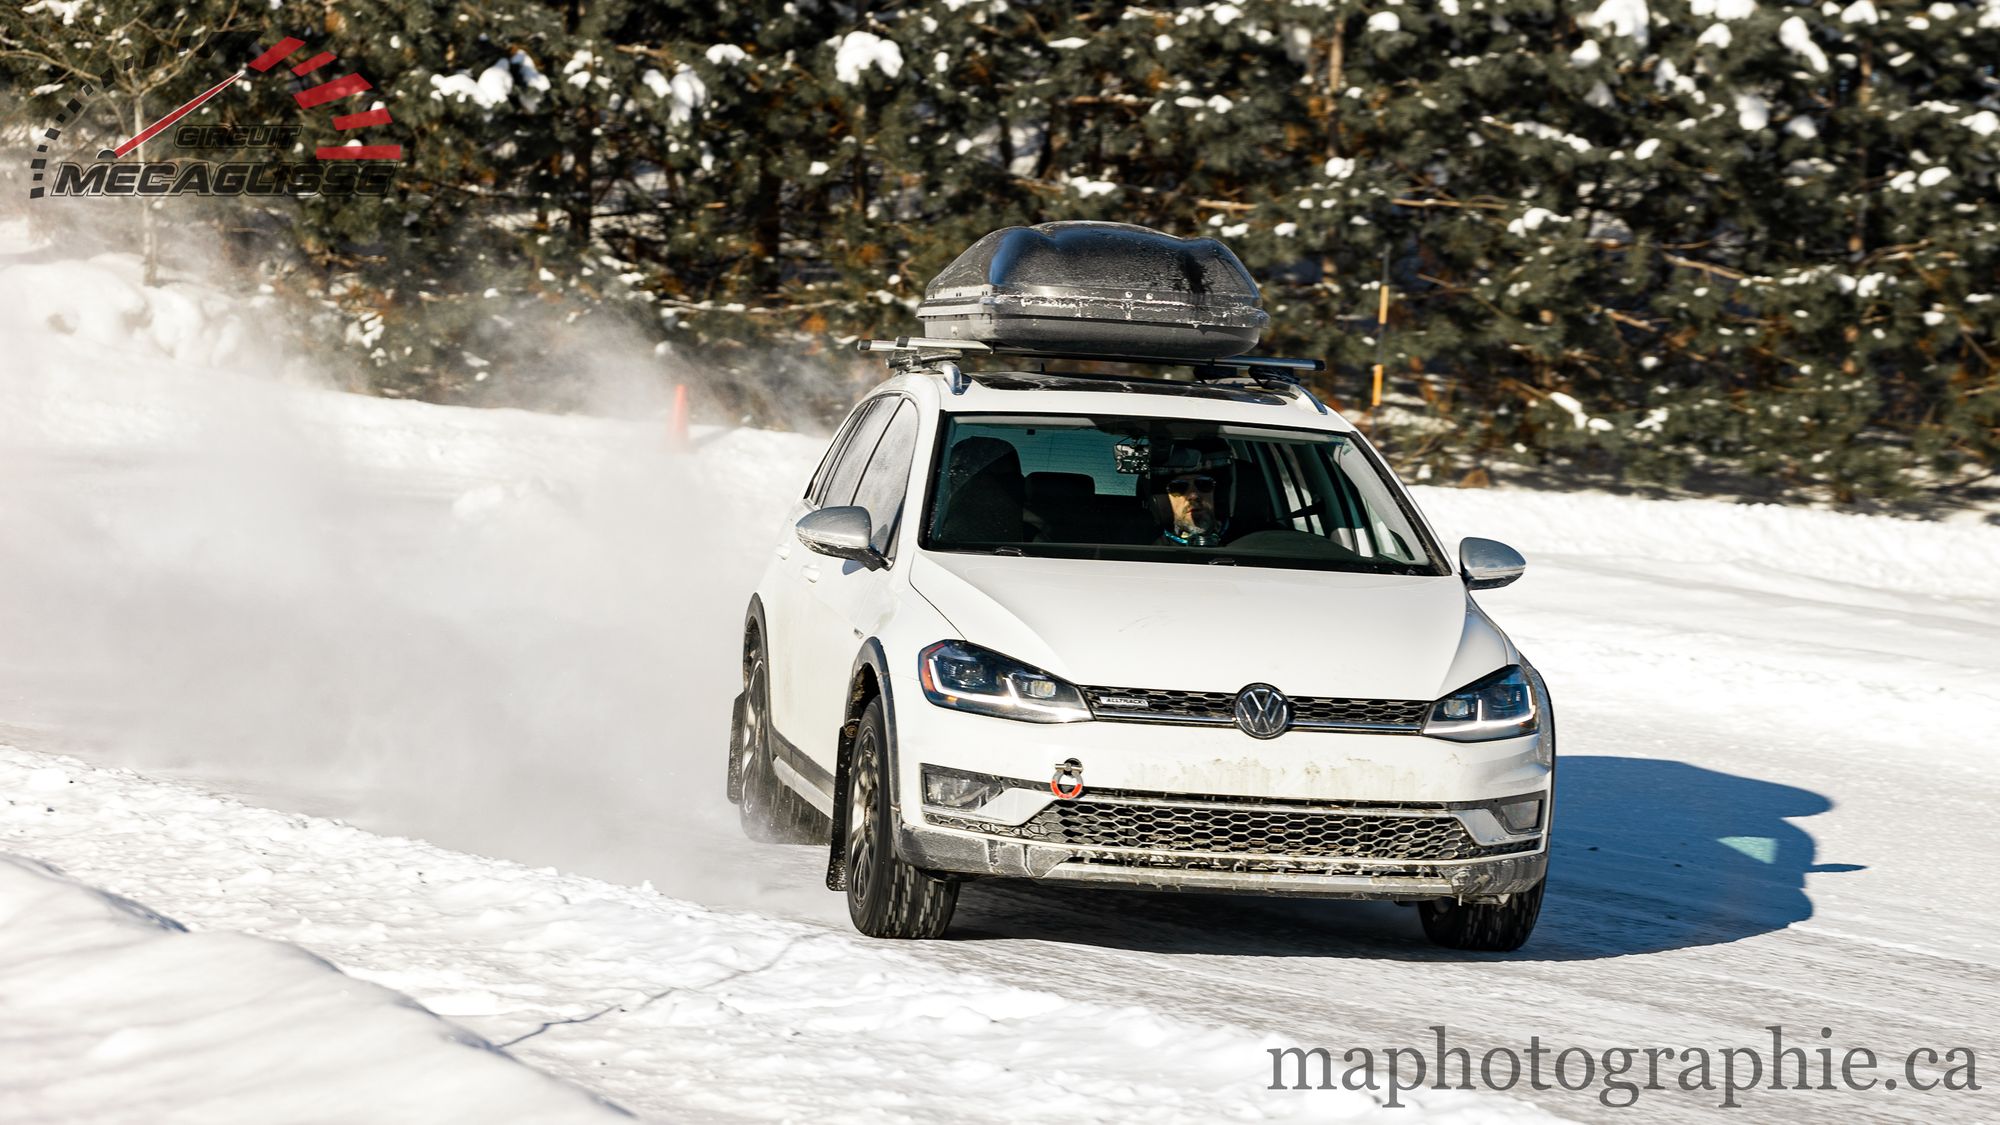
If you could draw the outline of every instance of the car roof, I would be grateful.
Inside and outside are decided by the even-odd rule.
[[[1259,385],[1246,380],[1194,381],[1007,369],[969,372],[955,384],[938,368],[911,366],[894,375],[877,389],[911,393],[920,403],[950,413],[1005,414],[1043,413],[1177,418],[1352,433],[1355,428],[1344,417],[1299,388],[1277,383]]]

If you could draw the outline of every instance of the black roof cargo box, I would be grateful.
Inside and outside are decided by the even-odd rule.
[[[1000,229],[981,238],[932,280],[917,311],[932,338],[976,341],[998,349],[1107,356],[1205,360],[1236,356],[1255,346],[1267,321],[1256,284],[1234,253],[1213,238],[1181,239],[1137,225],[1076,221]]]

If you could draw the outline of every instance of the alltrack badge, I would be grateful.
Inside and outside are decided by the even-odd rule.
[[[1238,693],[1234,706],[1235,724],[1247,734],[1260,739],[1276,738],[1289,728],[1293,716],[1292,707],[1287,697],[1272,685],[1259,683],[1247,686]]]

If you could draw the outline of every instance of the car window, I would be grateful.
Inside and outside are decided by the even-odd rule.
[[[1116,433],[1071,427],[992,426],[978,422],[964,422],[953,430],[961,440],[978,436],[1000,436],[1015,448],[1023,474],[1062,473],[1092,477],[1093,490],[1100,495],[1134,495],[1136,487],[1133,478],[1116,471],[1114,448],[1120,439]]]
[[[943,432],[924,524],[924,543],[929,549],[1065,557],[1434,575],[1449,573],[1382,469],[1351,434],[1186,419],[1064,415],[950,417]]]
[[[819,506],[839,506],[851,504],[855,488],[895,405],[893,401],[877,398],[864,405],[864,413],[856,420],[849,438],[835,459],[824,488],[817,499]]]
[[[866,402],[851,411],[836,431],[805,490],[805,498],[816,507],[820,504],[829,480],[843,450],[855,431],[858,423],[873,407],[873,402]]]
[[[853,502],[869,511],[872,533],[871,544],[876,551],[888,556],[902,510],[918,430],[916,410],[906,399],[896,409],[877,444],[873,455],[858,485]]]

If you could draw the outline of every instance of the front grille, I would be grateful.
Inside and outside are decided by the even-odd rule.
[[[1295,723],[1353,724],[1399,726],[1420,729],[1431,704],[1427,701],[1420,701],[1302,697],[1293,700]]]
[[[1096,717],[1101,720],[1173,723],[1233,723],[1236,693],[1102,687],[1082,688]],[[1294,713],[1293,729],[1344,729],[1420,731],[1431,702],[1420,700],[1357,699],[1307,696],[1289,698]]]
[[[1061,842],[1083,846],[1129,848],[1159,852],[1195,852],[1240,855],[1282,855],[1319,858],[1357,858],[1445,860],[1467,858],[1477,846],[1457,818],[1347,813],[1302,812],[1252,808],[1126,804],[1080,801],[1051,805],[1035,819],[1049,818]]]
[[[938,826],[1082,849],[1130,849],[1172,856],[1272,857],[1329,860],[1401,861],[1448,861],[1478,859],[1535,849],[1535,841],[1480,846],[1455,816],[1332,808],[1280,803],[1198,804],[1096,799],[1086,795],[1082,800],[1054,802],[1019,827],[925,813]]]
[[[1235,693],[1087,687],[1083,689],[1093,710],[1100,712],[1099,717],[1127,717],[1127,712],[1163,718],[1209,719],[1222,722],[1234,722]]]

